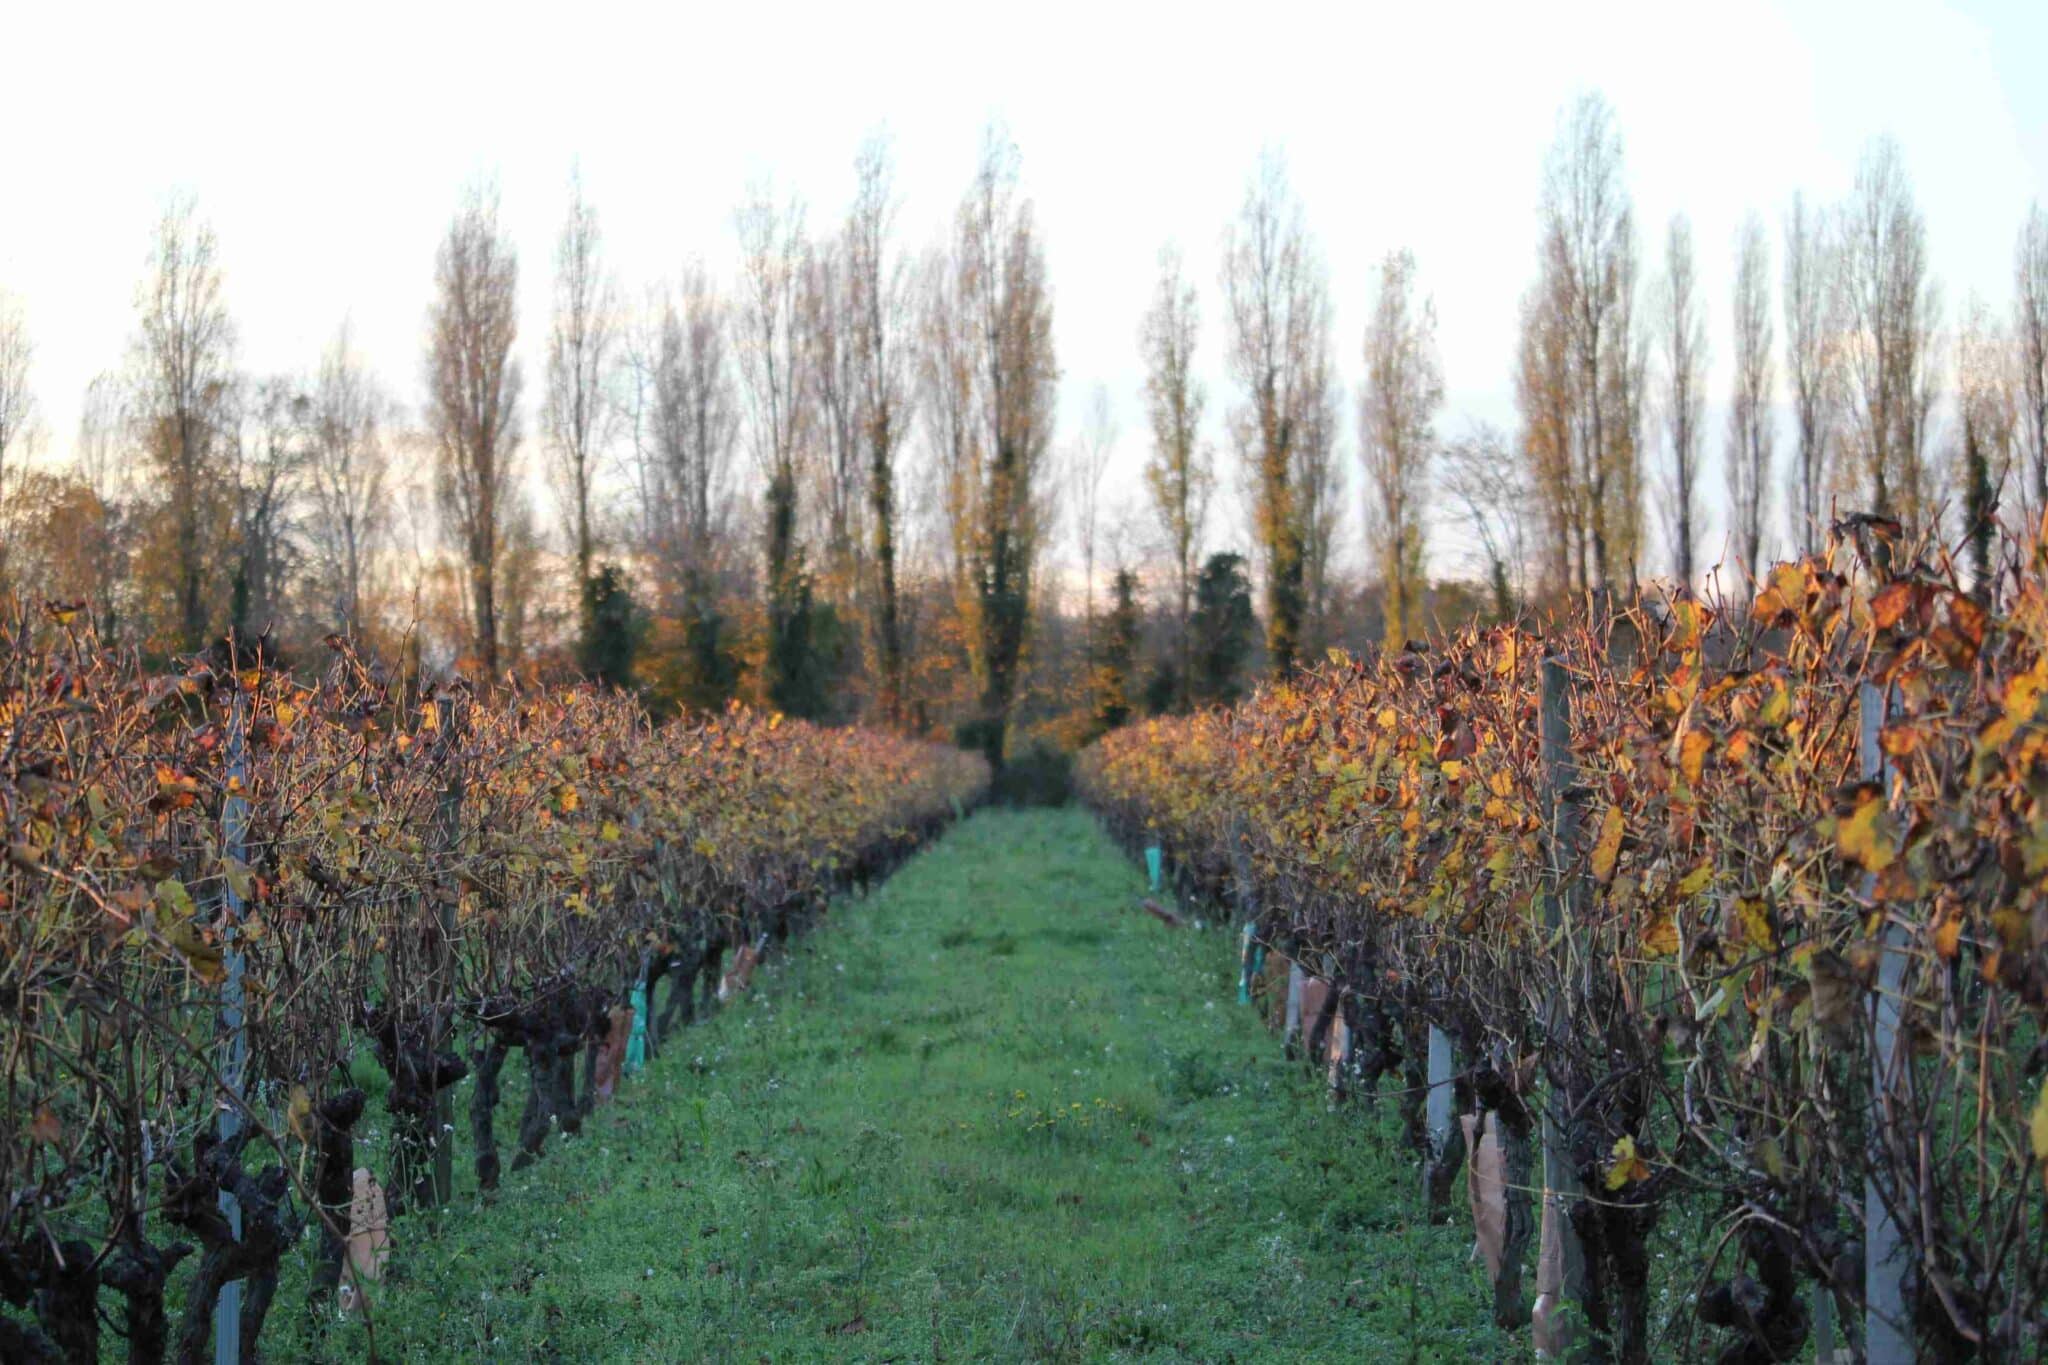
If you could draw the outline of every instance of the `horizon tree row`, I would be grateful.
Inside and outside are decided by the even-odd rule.
[[[1594,93],[1562,110],[1537,215],[1535,279],[1518,303],[1517,429],[1443,434],[1446,388],[1423,264],[1403,248],[1377,264],[1354,396],[1340,375],[1328,270],[1278,154],[1263,156],[1221,241],[1221,339],[1204,342],[1203,289],[1170,243],[1134,338],[1144,365],[1144,509],[1104,500],[1117,435],[1100,385],[1077,433],[1060,443],[1052,281],[1015,145],[992,127],[964,196],[921,248],[906,241],[887,138],[865,140],[845,214],[816,232],[801,200],[756,184],[733,215],[740,253],[730,278],[698,257],[635,300],[609,266],[600,218],[574,177],[549,283],[553,303],[533,401],[519,331],[520,264],[488,182],[469,185],[437,250],[416,402],[403,406],[343,323],[308,374],[259,376],[241,369],[218,238],[186,199],[157,224],[126,364],[91,383],[68,472],[21,458],[37,437],[26,318],[0,297],[0,588],[90,605],[99,629],[161,655],[195,649],[227,628],[304,644],[334,631],[367,636],[418,661],[581,673],[636,690],[657,708],[708,707],[736,694],[804,716],[950,730],[998,757],[1011,730],[1079,738],[1102,721],[1106,640],[1095,597],[1097,548],[1138,612],[1153,598],[1157,660],[1137,690],[1178,710],[1202,700],[1194,619],[1204,563],[1237,553],[1258,587],[1259,643],[1229,670],[1288,672],[1332,646],[1397,640],[1473,615],[1499,620],[1568,595],[1626,592],[1650,573],[1656,535],[1678,583],[1707,586],[1708,311],[1688,219],[1669,222],[1660,270],[1645,263],[1613,109]],[[1943,533],[1985,575],[1993,527],[2048,506],[2048,220],[2037,206],[2019,234],[2010,323],[1974,299],[1946,330],[1922,220],[1895,144],[1872,143],[1846,203],[1821,209],[1796,196],[1784,215],[1776,317],[1768,231],[1754,213],[1739,232],[1729,313],[1734,365],[1725,432],[1729,544],[1740,576],[1788,542],[1806,549],[1836,500]],[[1364,572],[1346,569],[1347,400],[1353,399]],[[1234,453],[1248,524],[1217,525],[1218,445]],[[1205,377],[1214,363],[1232,390],[1217,435]],[[1444,572],[1453,541],[1471,550],[1472,582]],[[1055,562],[1064,529],[1081,563]]]

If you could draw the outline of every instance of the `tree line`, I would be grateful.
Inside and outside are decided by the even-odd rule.
[[[1413,252],[1392,251],[1376,267],[1354,394],[1341,379],[1327,268],[1278,155],[1263,156],[1221,241],[1219,340],[1205,338],[1204,290],[1170,244],[1134,339],[1144,366],[1145,511],[1103,512],[1103,481],[1117,438],[1101,392],[1074,436],[1060,440],[1053,284],[1017,147],[992,127],[958,206],[923,246],[907,240],[886,137],[860,146],[852,202],[820,227],[799,200],[758,184],[733,213],[739,260],[727,271],[693,258],[675,279],[630,297],[609,265],[601,219],[576,181],[551,265],[537,401],[528,395],[519,328],[520,264],[488,182],[467,187],[434,254],[425,344],[410,405],[340,327],[308,372],[257,376],[240,367],[220,241],[188,198],[156,225],[125,362],[89,385],[68,468],[22,458],[36,437],[27,319],[0,298],[0,581],[22,598],[85,603],[103,633],[160,656],[195,650],[228,629],[290,644],[345,633],[414,663],[466,661],[486,675],[575,670],[637,691],[658,709],[711,706],[740,695],[801,716],[950,731],[996,758],[1024,732],[1074,743],[1130,715],[1232,700],[1255,674],[1468,617],[1503,619],[1559,599],[1630,594],[1656,570],[1697,590],[1721,564],[1706,538],[1710,320],[1689,220],[1674,216],[1646,261],[1614,111],[1595,93],[1565,108],[1545,166],[1532,282],[1518,304],[1514,431],[1473,423],[1447,436],[1435,313]],[[2035,207],[2019,234],[2009,319],[1974,298],[1950,321],[1928,263],[1927,232],[1896,144],[1876,140],[1842,204],[1792,199],[1777,237],[1752,213],[1733,242],[1732,387],[1723,398],[1728,568],[1739,580],[1782,549],[1809,550],[1838,509],[1895,517],[1965,548],[1975,580],[1989,579],[1993,529],[2048,507],[2048,219]],[[1248,524],[1217,526],[1220,448],[1234,458]],[[1343,572],[1346,498],[1364,510],[1364,574]],[[1470,582],[1432,569],[1432,541],[1478,551]],[[1207,345],[1230,391],[1212,423]],[[1081,573],[1053,557],[1070,522]],[[1097,549],[1114,565],[1098,611]]]

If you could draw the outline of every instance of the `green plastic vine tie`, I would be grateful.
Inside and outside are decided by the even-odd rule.
[[[633,1017],[623,1070],[627,1074],[635,1074],[645,1068],[647,1047],[647,1023],[648,1011],[647,988],[644,982],[635,986],[632,995],[632,1005]]]

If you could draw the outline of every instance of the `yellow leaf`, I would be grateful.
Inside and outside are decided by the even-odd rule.
[[[1953,961],[1957,955],[1962,924],[1960,918],[1950,918],[1935,926],[1933,933],[1934,949],[1943,961]]]
[[[190,918],[174,921],[163,929],[163,937],[188,963],[201,980],[209,984],[217,984],[225,979],[224,952],[219,944],[208,942]]]
[[[1690,897],[1698,894],[1711,884],[1713,877],[1713,868],[1711,862],[1702,862],[1681,880],[1677,888],[1678,894],[1683,897]]]
[[[1850,813],[1839,818],[1837,825],[1837,842],[1843,854],[1870,872],[1881,872],[1893,862],[1895,853],[1882,792],[1875,784],[1867,783],[1860,786],[1857,804]]]
[[[1650,1165],[1638,1154],[1632,1136],[1624,1135],[1616,1140],[1612,1150],[1613,1158],[1608,1167],[1604,1181],[1607,1191],[1618,1191],[1628,1184],[1648,1178],[1651,1173]]]
[[[1666,912],[1654,919],[1645,929],[1643,937],[1643,950],[1649,956],[1658,957],[1675,955],[1679,947],[1679,932],[1675,914]]]
[[[1682,772],[1688,784],[1697,785],[1701,777],[1704,759],[1712,746],[1712,736],[1704,730],[1692,729],[1685,734],[1681,742],[1680,764]]]
[[[1738,921],[1742,929],[1744,940],[1760,951],[1769,952],[1774,949],[1774,938],[1763,901],[1751,898],[1737,900],[1736,906]]]
[[[313,1108],[310,1096],[304,1085],[295,1083],[291,1089],[286,1116],[288,1129],[293,1136],[304,1142],[311,1142],[313,1137],[311,1121]]]
[[[1600,833],[1592,854],[1592,870],[1597,881],[1604,885],[1612,879],[1618,858],[1624,833],[1624,821],[1618,806],[1609,806],[1604,814]]]

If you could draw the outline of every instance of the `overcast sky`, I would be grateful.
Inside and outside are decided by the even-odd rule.
[[[878,125],[895,137],[905,245],[933,238],[967,184],[984,124],[1000,117],[1018,143],[1050,256],[1067,431],[1096,382],[1106,385],[1122,426],[1115,486],[1134,498],[1144,447],[1135,336],[1162,243],[1178,240],[1202,289],[1213,420],[1230,400],[1220,370],[1218,243],[1263,146],[1281,149],[1330,270],[1340,373],[1354,384],[1376,261],[1406,245],[1438,310],[1450,434],[1475,417],[1509,424],[1516,302],[1533,274],[1538,179],[1561,106],[1596,88],[1616,107],[1646,255],[1653,262],[1671,213],[1692,215],[1720,395],[1727,385],[1727,299],[1736,226],[1752,208],[1776,225],[1794,189],[1838,199],[1872,135],[1897,137],[1929,225],[1933,267],[1952,315],[1973,290],[2008,308],[2014,239],[2029,202],[2048,199],[2048,4],[2039,0],[1682,6],[1529,4],[1083,5],[660,5],[11,6],[0,26],[7,76],[0,84],[0,287],[22,299],[37,350],[33,374],[54,459],[68,453],[84,384],[124,361],[151,228],[170,195],[190,192],[219,235],[245,370],[307,371],[344,316],[387,386],[416,405],[433,253],[466,180],[494,175],[520,256],[529,401],[537,400],[552,256],[573,159],[602,218],[615,271],[634,294],[698,254],[726,273],[735,258],[732,207],[762,175],[809,201],[814,227],[835,226],[849,196],[856,145]],[[1709,483],[1719,522],[1718,404]]]

